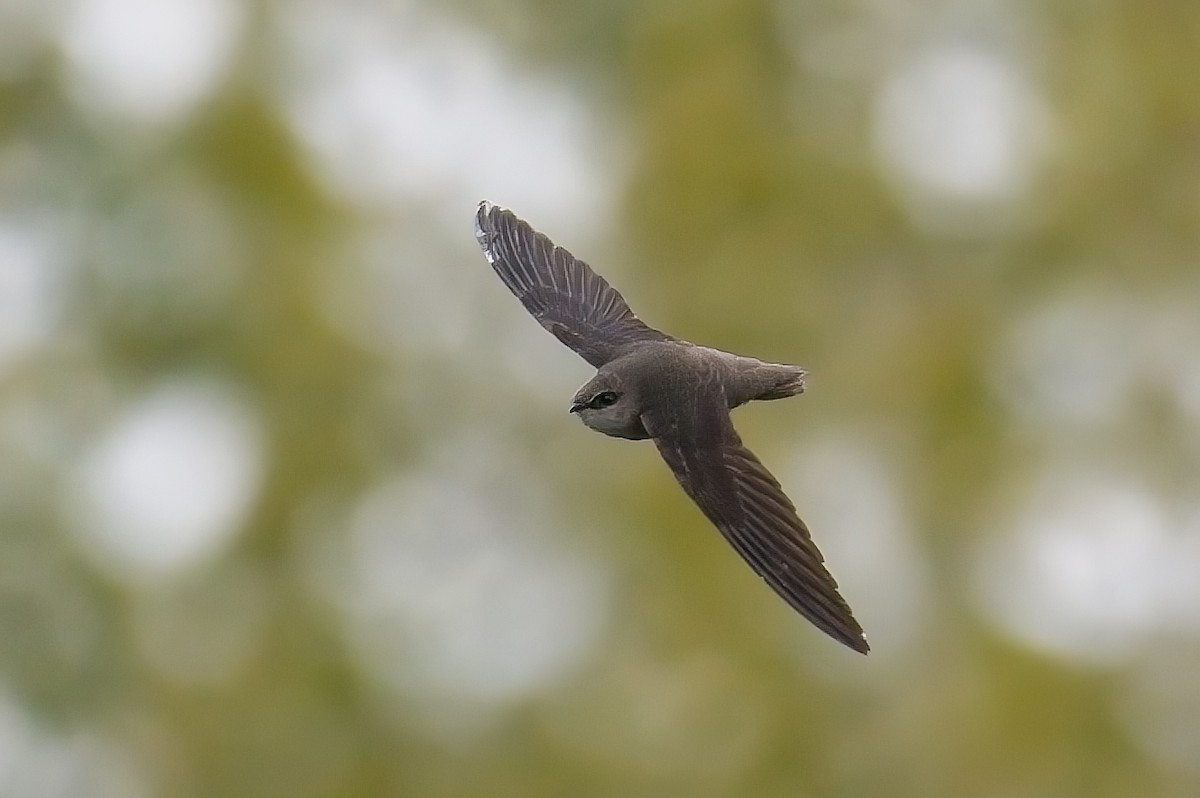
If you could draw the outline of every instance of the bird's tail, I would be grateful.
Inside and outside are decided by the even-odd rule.
[[[798,366],[763,362],[754,358],[730,355],[730,368],[726,385],[726,391],[731,409],[753,400],[773,400],[797,395],[804,392],[806,371]]]
[[[757,400],[771,400],[784,398],[804,393],[806,371],[800,367],[782,364],[762,363],[757,375],[764,389],[753,398]]]

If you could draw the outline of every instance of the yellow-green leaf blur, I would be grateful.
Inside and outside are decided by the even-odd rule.
[[[0,798],[1190,798],[1200,794],[1200,4],[1193,2],[900,2],[763,0],[0,0]],[[809,369],[805,395],[736,410],[737,429],[796,503],[873,648],[864,658],[820,634],[758,580],[682,492],[651,444],[609,439],[586,430],[566,407],[593,370],[534,322],[491,270],[473,239],[473,214],[481,199],[509,208],[596,268],[647,323],[687,340]]]

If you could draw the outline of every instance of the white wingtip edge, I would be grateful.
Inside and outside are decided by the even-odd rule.
[[[482,250],[489,263],[494,263],[494,256],[490,248],[491,239],[488,233],[483,229],[482,222],[489,213],[493,205],[486,200],[481,200],[478,206],[475,218],[475,236],[478,244]]]

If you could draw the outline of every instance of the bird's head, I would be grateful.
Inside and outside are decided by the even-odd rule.
[[[582,422],[590,428],[611,436],[638,439],[647,437],[639,415],[641,411],[634,395],[615,374],[601,372],[577,391],[571,402],[570,412],[578,415]]]

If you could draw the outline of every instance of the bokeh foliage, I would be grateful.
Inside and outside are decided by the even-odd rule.
[[[1200,589],[1163,598],[1168,620],[1135,616],[1096,649],[1048,643],[989,604],[987,556],[1057,511],[1026,497],[1058,463],[1083,464],[1158,496],[1179,546],[1178,569],[1200,573],[1200,435],[1200,286],[1195,273],[1200,231],[1200,8],[1189,2],[871,4],[858,2],[457,0],[453,3],[315,2],[216,3],[241,26],[216,87],[182,111],[140,118],[98,95],[70,38],[76,6],[0,1],[3,40],[26,42],[0,63],[0,226],[37,271],[46,330],[0,353],[0,795],[329,796],[1000,796],[1184,798],[1200,791]],[[473,247],[470,201],[483,197],[513,208],[611,277],[643,318],[682,337],[811,368],[808,396],[738,411],[738,428],[795,498],[877,648],[865,660],[839,649],[792,614],[742,568],[681,494],[651,448],[587,435],[563,410],[588,370],[522,315]],[[160,569],[147,540],[115,559],[91,525],[99,451],[144,398],[176,383],[246,415],[261,468],[227,539]],[[880,97],[892,78],[941,41],[1001,54],[1044,109],[1029,180],[993,194],[932,190],[889,160]],[[568,145],[600,161],[587,187],[505,131],[527,129],[485,113],[438,116],[400,92],[383,128],[401,167],[372,164],[373,133],[335,143],[304,89],[330,82],[335,98],[376,84],[336,81],[358,42],[316,45],[323,13],[428,81],[434,98],[467,91],[455,70],[491,52],[501,80],[535,87],[511,102],[530,129],[553,128],[562,96],[584,115]],[[573,654],[525,681],[487,669],[520,671],[524,649],[554,646],[539,636],[580,636]],[[456,141],[443,184],[411,178],[438,150],[404,135]],[[1088,403],[1096,371],[1125,387],[1112,413]],[[1070,395],[1038,406],[1038,374]],[[362,150],[341,174],[322,147]],[[567,586],[524,589],[543,564]],[[438,636],[460,621],[480,648]],[[25,290],[16,284],[0,306],[24,314]],[[561,206],[537,193],[544,185],[574,192]],[[531,631],[488,622],[529,613]],[[1120,567],[1105,591],[1125,595]]]

